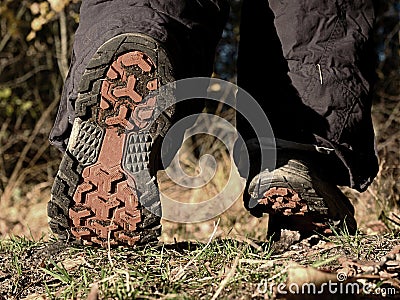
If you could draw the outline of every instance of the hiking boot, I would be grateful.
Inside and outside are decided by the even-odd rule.
[[[61,163],[52,190],[52,196],[48,206],[49,224],[52,231],[62,239],[69,239],[73,237],[87,244],[112,245],[133,245],[156,241],[161,231],[160,219],[161,209],[159,194],[155,177],[158,167],[158,156],[162,138],[171,125],[170,121],[174,113],[173,97],[156,95],[159,87],[174,80],[172,65],[165,50],[156,40],[141,34],[122,34],[109,40],[99,48],[88,64],[80,82],[78,97],[75,104],[75,118],[68,146]]]
[[[304,237],[317,232],[328,235],[339,229],[347,230],[351,234],[355,233],[357,226],[354,216],[354,208],[348,199],[337,186],[324,179],[323,175],[317,172],[317,166],[311,162],[312,155],[306,153],[284,152],[278,153],[278,160],[276,168],[271,171],[265,170],[254,177],[249,185],[248,191],[250,196],[249,203],[249,208],[252,213],[259,216],[266,212],[270,217],[268,232],[269,236],[275,235],[272,239],[279,239],[281,229],[298,230]]]

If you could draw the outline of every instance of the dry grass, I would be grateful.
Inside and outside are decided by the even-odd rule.
[[[266,238],[268,216],[259,219],[253,217],[244,209],[240,193],[232,189],[239,197],[230,208],[220,215],[207,221],[191,224],[184,224],[163,220],[163,231],[159,247],[103,249],[88,247],[60,247],[51,252],[44,241],[52,240],[47,227],[46,204],[50,196],[52,177],[37,184],[16,186],[10,206],[4,208],[0,220],[0,227],[3,237],[0,242],[0,293],[9,299],[122,299],[136,298],[147,299],[250,299],[278,299],[276,285],[304,280],[323,283],[336,277],[336,273],[344,270],[353,274],[359,284],[370,284],[391,293],[399,292],[393,287],[400,284],[397,279],[384,278],[380,275],[392,276],[378,261],[392,250],[399,242],[399,236],[387,229],[394,226],[387,218],[380,222],[380,217],[396,211],[392,208],[398,200],[397,185],[398,168],[397,145],[399,137],[395,130],[389,136],[387,127],[382,125],[382,118],[387,119],[383,112],[375,108],[374,115],[378,137],[382,144],[379,148],[381,162],[379,175],[367,192],[360,194],[347,190],[355,205],[361,232],[353,237],[342,231],[329,240],[314,238],[294,244],[286,253],[274,253]],[[170,180],[164,171],[160,171],[158,178],[161,192],[170,198],[181,199],[185,203],[201,203],[215,196],[228,182],[227,175],[231,170],[231,160],[225,148],[213,136],[204,136],[201,140],[184,144],[180,156],[181,164],[186,172],[193,177],[201,172],[195,153],[209,154],[216,158],[218,163],[214,177],[205,187],[190,190],[182,187]],[[236,187],[241,187],[238,175],[235,171],[231,179]],[[380,295],[369,295],[365,298],[352,295],[353,299],[380,299]],[[394,260],[389,267],[399,268],[399,260]],[[391,126],[397,126],[400,118],[396,117]],[[373,268],[382,273],[365,273]],[[12,236],[32,236],[34,240]],[[267,289],[265,283],[276,288]],[[392,299],[391,294],[385,298]],[[305,299],[303,294],[299,299]]]
[[[396,224],[388,219],[400,222],[395,216],[400,216],[398,208],[399,198],[399,149],[400,133],[394,130],[399,127],[400,118],[398,109],[383,110],[382,105],[376,105],[374,109],[374,116],[375,126],[379,143],[378,147],[380,158],[380,170],[378,176],[368,190],[361,194],[349,189],[345,189],[356,208],[356,218],[362,230],[369,233],[386,230],[386,225],[392,229],[396,228]],[[207,153],[216,158],[218,163],[215,175],[206,186],[195,189],[188,189],[178,185],[168,178],[164,171],[159,171],[158,178],[161,192],[167,197],[179,200],[186,203],[201,203],[212,198],[225,187],[228,181],[227,176],[231,171],[231,164],[229,155],[221,143],[210,135],[196,142],[200,144],[186,142],[182,148],[180,160],[184,170],[191,176],[199,174],[199,166],[194,149],[199,150],[200,156]],[[49,198],[53,178],[48,176],[48,180],[32,185],[25,185],[23,181],[14,187],[10,204],[2,206],[2,213],[0,217],[0,232],[2,236],[17,235],[32,236],[36,239],[43,235],[47,240],[49,236],[49,231],[47,226],[46,205]],[[247,238],[253,238],[261,240],[265,238],[267,226],[267,217],[259,219],[253,217],[244,209],[240,195],[241,182],[235,168],[231,180],[236,189],[231,192],[239,196],[229,209],[220,216],[221,222],[219,229],[219,235],[224,236]],[[161,240],[166,242],[190,240],[202,240],[208,237],[212,230],[216,217],[208,221],[191,224],[182,224],[164,220]],[[382,119],[392,121],[388,128],[388,121],[382,123]],[[392,112],[389,118],[385,115],[388,111]]]

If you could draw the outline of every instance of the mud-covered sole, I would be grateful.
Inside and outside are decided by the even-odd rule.
[[[277,171],[263,174],[252,188],[252,201],[257,201],[257,205],[254,209],[259,213],[268,213],[273,221],[270,224],[269,235],[281,229],[297,230],[305,233],[318,232],[325,234],[331,234],[333,229],[345,228],[351,233],[355,233],[357,226],[354,216],[354,209],[348,199],[336,186],[324,183],[318,179],[314,179],[304,174],[305,170],[304,165],[295,161],[290,161],[286,166],[282,167]]]
[[[87,66],[81,81],[78,98],[75,104],[76,115],[69,143],[59,168],[52,190],[52,196],[48,206],[49,223],[51,230],[62,238],[74,237],[88,244],[111,245],[128,245],[141,244],[156,240],[161,230],[160,220],[161,210],[159,195],[155,178],[156,168],[153,164],[159,150],[159,141],[169,128],[173,112],[173,97],[156,95],[158,88],[174,80],[171,64],[164,50],[154,39],[138,34],[122,34],[108,41],[100,47]]]

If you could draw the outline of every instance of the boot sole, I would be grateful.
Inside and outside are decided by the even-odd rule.
[[[52,231],[61,238],[68,239],[72,236],[86,244],[111,245],[134,245],[156,241],[161,231],[160,219],[161,213],[161,205],[155,177],[157,169],[155,161],[159,151],[160,141],[170,126],[174,110],[173,99],[168,97],[160,97],[155,94],[159,87],[173,81],[172,66],[165,51],[158,42],[146,36],[138,34],[122,34],[108,41],[100,47],[88,64],[81,80],[75,105],[76,116],[68,146],[63,158],[52,189],[52,196],[48,205],[49,225]]]
[[[344,222],[349,233],[355,233],[357,226],[354,216],[354,210],[350,202],[344,194],[335,186],[329,184],[323,183],[316,179],[308,178],[298,171],[303,167],[295,162],[290,161],[288,165],[270,173],[266,173],[254,186],[252,199],[256,199],[258,204],[254,209],[273,216],[272,219],[283,221],[284,224],[274,225],[274,230],[282,228],[304,232],[311,232],[315,231],[327,234],[331,234],[333,229],[344,228]]]

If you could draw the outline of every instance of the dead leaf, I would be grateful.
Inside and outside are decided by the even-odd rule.
[[[99,291],[98,286],[98,284],[93,284],[89,294],[88,295],[87,300],[98,300]]]
[[[400,245],[398,245],[394,247],[388,254],[389,255],[393,255],[400,254]]]
[[[310,267],[305,267],[297,264],[293,264],[288,267],[288,273],[287,284],[296,284],[301,287],[304,284],[313,283],[317,286],[319,286],[323,283],[331,281],[332,282],[337,282],[337,277],[336,273],[324,272],[314,268]]]
[[[366,234],[370,235],[379,234],[383,234],[387,232],[388,232],[388,227],[381,221],[372,221],[366,224]]]
[[[39,295],[35,293],[35,294],[28,295],[28,296],[22,299],[23,300],[45,300],[47,299],[45,295]]]
[[[62,262],[57,264],[61,267],[63,266],[66,270],[67,271],[71,271],[76,269],[80,266],[86,263],[86,261],[84,257],[83,256],[79,256],[72,259],[66,259]]]

